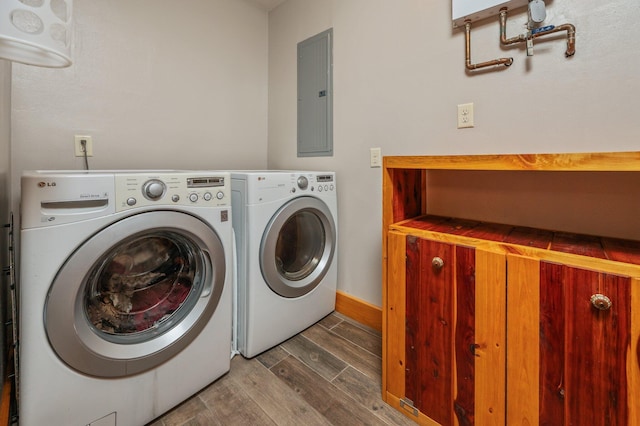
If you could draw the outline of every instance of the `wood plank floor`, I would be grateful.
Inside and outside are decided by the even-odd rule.
[[[318,323],[278,346],[250,360],[237,356],[232,359],[230,372],[191,398],[153,422],[148,426],[245,425],[414,425],[415,423],[384,403],[381,398],[381,337],[379,333],[337,313],[333,313]]]

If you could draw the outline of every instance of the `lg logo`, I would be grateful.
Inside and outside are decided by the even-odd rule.
[[[56,185],[56,183],[54,182],[39,182],[38,185],[38,187],[42,188],[47,187],[55,187]]]

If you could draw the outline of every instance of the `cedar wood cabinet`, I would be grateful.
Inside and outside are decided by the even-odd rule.
[[[640,425],[640,242],[588,236],[426,215],[425,196],[425,173],[431,169],[476,170],[640,171],[640,153],[602,153],[594,154],[566,154],[442,157],[384,157],[383,187],[383,400],[422,425]]]

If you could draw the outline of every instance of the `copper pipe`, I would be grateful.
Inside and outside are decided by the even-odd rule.
[[[562,31],[567,31],[567,48],[565,54],[566,57],[572,57],[575,53],[575,26],[571,24],[567,23],[555,27],[549,30],[537,32],[530,37],[537,38],[549,34]]]
[[[513,62],[513,58],[501,58],[488,61],[480,63],[472,64],[471,61],[471,50],[470,46],[471,42],[471,25],[470,21],[465,21],[465,49],[466,53],[465,58],[465,64],[467,69],[472,71],[477,69],[486,67],[503,65],[509,67]]]
[[[562,31],[567,31],[567,48],[565,54],[566,58],[575,55],[575,26],[571,24],[567,23],[552,28],[548,30],[544,30],[530,35],[531,39]],[[507,8],[502,8],[500,11],[500,40],[502,45],[508,45],[527,41],[527,35],[523,34],[507,39],[506,36]]]
[[[522,34],[516,36],[509,39],[506,38],[506,30],[507,12],[507,8],[501,8],[499,17],[500,21],[500,38],[501,44],[505,45],[509,45],[526,41],[526,35]]]

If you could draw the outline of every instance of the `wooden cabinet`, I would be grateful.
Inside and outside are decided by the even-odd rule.
[[[562,155],[441,157],[385,157],[383,181],[383,399],[419,423],[430,425],[526,425],[542,424],[639,425],[640,375],[640,242],[586,236],[468,220],[430,216],[426,211],[426,172],[431,169],[498,170],[541,170],[640,171],[640,153]]]
[[[508,312],[507,333],[509,344],[507,348],[507,424],[639,425],[638,404],[640,397],[640,328],[638,322],[640,311],[640,275],[637,270],[625,271],[614,266],[592,269],[526,257],[509,255],[507,259],[508,267]]]
[[[390,279],[402,284],[399,291],[389,294],[395,298],[389,301],[389,331],[387,351],[387,391],[400,399],[396,402],[414,416],[418,415],[442,425],[465,424],[504,424],[505,352],[505,255],[465,245],[451,243],[390,231],[388,236]]]

